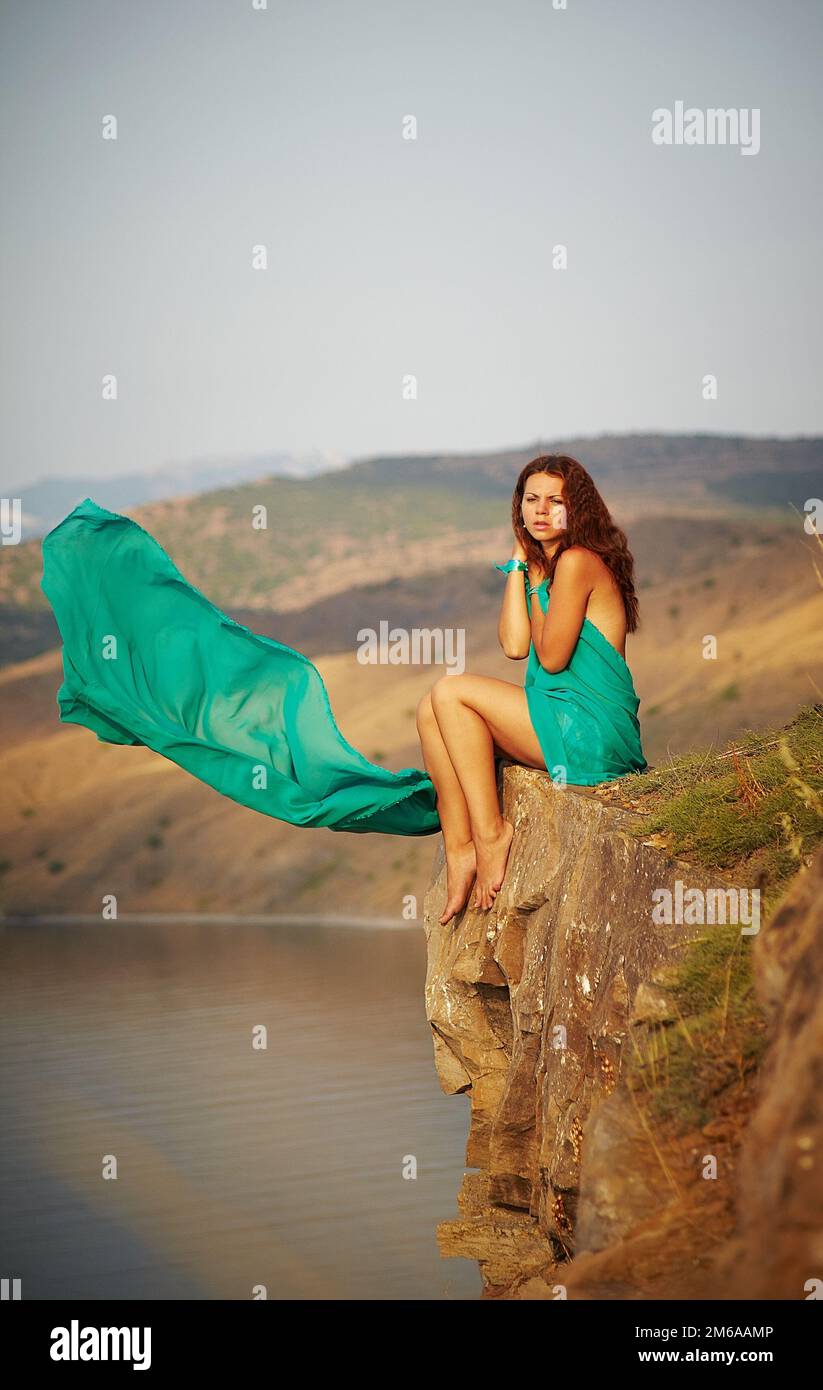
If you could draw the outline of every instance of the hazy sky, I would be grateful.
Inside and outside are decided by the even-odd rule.
[[[489,449],[571,434],[651,429],[794,434],[821,431],[821,63],[823,3],[806,0],[569,0],[565,12],[546,0],[270,0],[266,10],[236,0],[7,0],[2,5],[2,482],[7,486],[65,473],[116,474],[200,457],[321,448],[349,457],[381,452]],[[739,146],[653,144],[652,111],[688,106],[760,109],[760,153],[744,156]],[[102,378],[117,375],[118,401],[101,399]],[[718,400],[701,398],[706,373],[718,376]],[[252,247],[267,247],[268,270],[252,269]],[[552,247],[568,247],[568,269],[552,268]],[[117,116],[118,139],[102,139],[103,117]],[[417,377],[417,400],[402,399],[405,375]],[[403,118],[417,120],[417,140],[403,139]]]

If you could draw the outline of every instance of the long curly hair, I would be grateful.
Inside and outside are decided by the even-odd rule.
[[[627,631],[635,632],[639,621],[639,610],[634,579],[634,561],[624,532],[614,521],[590,474],[576,459],[565,455],[541,455],[526,464],[519,475],[512,499],[512,522],[514,531],[524,548],[530,565],[547,577],[551,585],[560,555],[572,546],[582,546],[596,553],[609,568],[622,595],[627,618]],[[545,473],[562,477],[565,485],[566,530],[553,555],[547,560],[543,547],[527,531],[523,522],[521,508],[528,478],[534,473]]]

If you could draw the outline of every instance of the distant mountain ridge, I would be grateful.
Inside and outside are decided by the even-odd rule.
[[[510,497],[520,467],[539,453],[572,452],[592,471],[617,519],[629,527],[641,519],[688,517],[693,525],[687,546],[702,545],[696,526],[705,534],[712,523],[742,515],[796,528],[807,498],[823,495],[823,439],[748,439],[735,436],[637,434],[544,442],[488,454],[438,454],[373,457],[307,477],[266,476],[200,492],[162,498],[133,509],[107,501],[105,489],[95,483],[85,495],[111,510],[127,512],[158,540],[187,579],[224,610],[297,611],[373,580],[406,582],[429,572],[456,572],[511,544]],[[3,629],[15,637],[11,659],[37,651],[45,633],[38,624],[20,632],[21,614],[41,615],[47,606],[40,587],[42,560],[38,540],[0,547],[0,600]],[[266,507],[268,527],[252,528],[253,508]]]
[[[282,452],[227,459],[195,460],[189,463],[171,465],[144,473],[132,473],[109,477],[79,475],[70,477],[43,478],[31,484],[11,488],[6,495],[21,498],[23,540],[36,539],[51,529],[84,498],[91,496],[102,506],[114,511],[128,510],[155,501],[205,492],[273,476],[304,478],[346,467],[346,459],[333,453],[317,451],[298,455]]]
[[[475,451],[379,455],[350,460],[326,450],[294,455],[283,452],[223,459],[197,460],[147,472],[110,477],[82,476],[43,479],[11,490],[8,495],[22,498],[24,540],[41,537],[87,496],[113,511],[128,511],[163,500],[220,492],[272,477],[309,482],[336,475],[375,486],[459,488],[471,472],[474,492],[497,496],[511,491],[516,472],[530,459],[541,453],[566,453],[578,458],[604,486],[647,490],[650,481],[704,496],[721,495],[734,502],[764,506],[799,505],[823,489],[823,438],[816,436],[753,438],[735,435],[631,433],[572,437],[489,452]]]
[[[623,435],[580,436],[489,453],[469,452],[398,456],[382,455],[352,461],[346,470],[347,477],[380,485],[397,482],[400,475],[405,484],[458,485],[469,471],[475,475],[476,485],[485,491],[511,491],[514,474],[530,459],[541,454],[567,454],[580,460],[598,482],[625,488],[647,488],[651,480],[685,489],[695,483],[710,491],[720,490],[736,501],[748,501],[748,480],[757,480],[753,501],[760,505],[781,505],[793,489],[793,480],[802,480],[801,489],[815,483],[823,489],[823,438],[815,436],[749,438],[737,435],[633,433]]]

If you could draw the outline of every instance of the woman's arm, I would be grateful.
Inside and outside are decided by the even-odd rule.
[[[531,627],[525,591],[524,574],[522,570],[513,570],[507,575],[498,627],[498,636],[499,642],[506,656],[514,660],[521,660],[528,656],[531,642]],[[520,542],[516,540],[512,553],[512,558],[526,560],[526,554]]]
[[[532,605],[531,636],[540,663],[550,674],[564,670],[572,655],[582,627],[589,598],[596,582],[596,557],[584,548],[575,546],[563,552],[557,564],[551,588],[551,600],[547,614],[543,615],[538,603]]]

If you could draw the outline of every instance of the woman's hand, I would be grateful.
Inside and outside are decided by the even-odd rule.
[[[512,558],[526,561],[528,557],[524,546],[519,537],[515,535],[514,543],[512,551]]]

